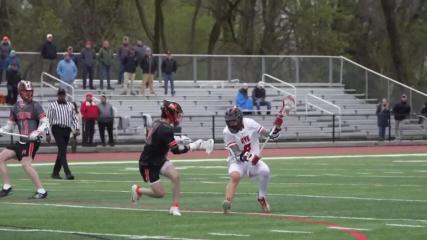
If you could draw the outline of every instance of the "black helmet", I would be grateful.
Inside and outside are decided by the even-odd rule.
[[[235,106],[226,110],[225,118],[226,124],[231,133],[236,133],[243,129],[243,114],[239,108]]]
[[[182,114],[183,112],[181,107],[178,103],[170,101],[164,100],[162,105],[161,108],[161,118],[168,120],[169,123],[175,125],[173,126],[178,126],[181,120]]]

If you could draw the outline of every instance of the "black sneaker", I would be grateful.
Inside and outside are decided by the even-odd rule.
[[[68,175],[66,175],[66,180],[74,180],[75,179],[74,175],[70,174]]]
[[[62,179],[62,177],[58,174],[52,174],[51,177],[53,179]]]
[[[2,189],[0,192],[0,199],[2,197],[6,197],[8,195],[10,195],[8,194],[12,191],[12,187],[8,188],[10,189]]]
[[[44,199],[46,198],[48,194],[47,191],[44,193],[35,192],[33,196],[29,198],[32,199]]]

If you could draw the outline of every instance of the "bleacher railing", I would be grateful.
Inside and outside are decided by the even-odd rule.
[[[224,80],[239,79],[243,82],[258,82],[262,77],[264,73],[274,76],[288,83],[326,83],[331,85],[338,84],[344,84],[346,88],[353,89],[358,93],[363,94],[366,99],[375,100],[386,98],[393,102],[398,101],[403,93],[408,95],[408,101],[415,111],[419,111],[423,103],[427,101],[427,94],[414,88],[401,83],[361,65],[345,57],[339,56],[295,55],[227,55],[175,54],[174,57],[178,64],[178,70],[175,76],[175,80],[191,80],[195,82],[199,80]],[[42,71],[42,63],[39,52],[17,52],[17,56],[21,58],[22,72],[24,79],[30,80],[39,78]],[[112,79],[117,79],[119,67],[119,59],[111,67]],[[154,54],[160,63],[163,58],[164,54]],[[159,63],[158,79],[163,78]],[[136,79],[141,79],[141,73],[138,69]],[[58,60],[62,57],[58,54]]]
[[[309,112],[308,114],[309,107],[312,107],[332,116],[335,115],[338,120],[338,129],[340,134],[342,130],[342,117],[341,119],[342,112],[341,107],[328,101],[321,98],[310,93],[307,93],[305,97],[305,108],[306,116],[308,116]],[[333,109],[334,110],[328,110],[324,107],[320,106],[322,104],[327,106]],[[317,101],[317,104],[316,103],[315,101]],[[319,101],[321,104],[318,103]]]
[[[45,90],[45,86],[46,86],[56,91],[58,90],[58,87],[54,85],[56,84],[54,83],[59,83],[60,85],[67,86],[69,90],[66,93],[66,95],[72,100],[70,101],[74,101],[74,93],[75,91],[74,86],[48,73],[44,72],[42,72],[40,77],[41,81],[40,83],[41,85],[41,97],[44,98]],[[50,80],[46,80],[45,77],[48,77],[49,79]]]
[[[296,104],[297,102],[297,91],[296,86],[290,83],[284,81],[278,78],[271,75],[267,74],[264,73],[262,76],[262,83],[272,88],[284,93],[293,97],[295,101]],[[287,87],[290,87],[292,90],[292,92],[290,92],[284,89],[280,88],[277,87],[265,81],[268,79],[270,79],[275,81]]]

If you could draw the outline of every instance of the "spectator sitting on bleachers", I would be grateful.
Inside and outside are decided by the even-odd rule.
[[[253,103],[251,98],[249,98],[248,93],[248,85],[247,83],[243,83],[241,90],[240,88],[239,90],[236,97],[236,106],[239,107],[242,111],[244,115],[248,115],[252,114],[253,107]]]
[[[270,102],[265,100],[266,96],[266,91],[264,87],[262,82],[258,82],[257,86],[253,89],[252,95],[253,103],[254,104],[258,111],[258,115],[261,115],[260,106],[267,106],[267,115],[270,115],[271,105],[271,103]]]

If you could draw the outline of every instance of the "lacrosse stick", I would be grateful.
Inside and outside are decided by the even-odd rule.
[[[24,138],[29,139],[29,135],[24,135],[16,133],[4,132],[0,132],[0,135],[7,135],[11,136],[20,137]],[[40,139],[43,137],[39,136],[38,135],[38,139]]]
[[[296,107],[296,105],[295,100],[293,96],[286,96],[282,101],[282,105],[278,113],[274,122],[274,125],[266,139],[263,143],[260,149],[260,153],[262,152],[265,146],[270,139],[270,136],[274,133],[277,128],[280,128],[283,123],[283,120],[284,116],[288,116],[291,111],[295,111]]]

